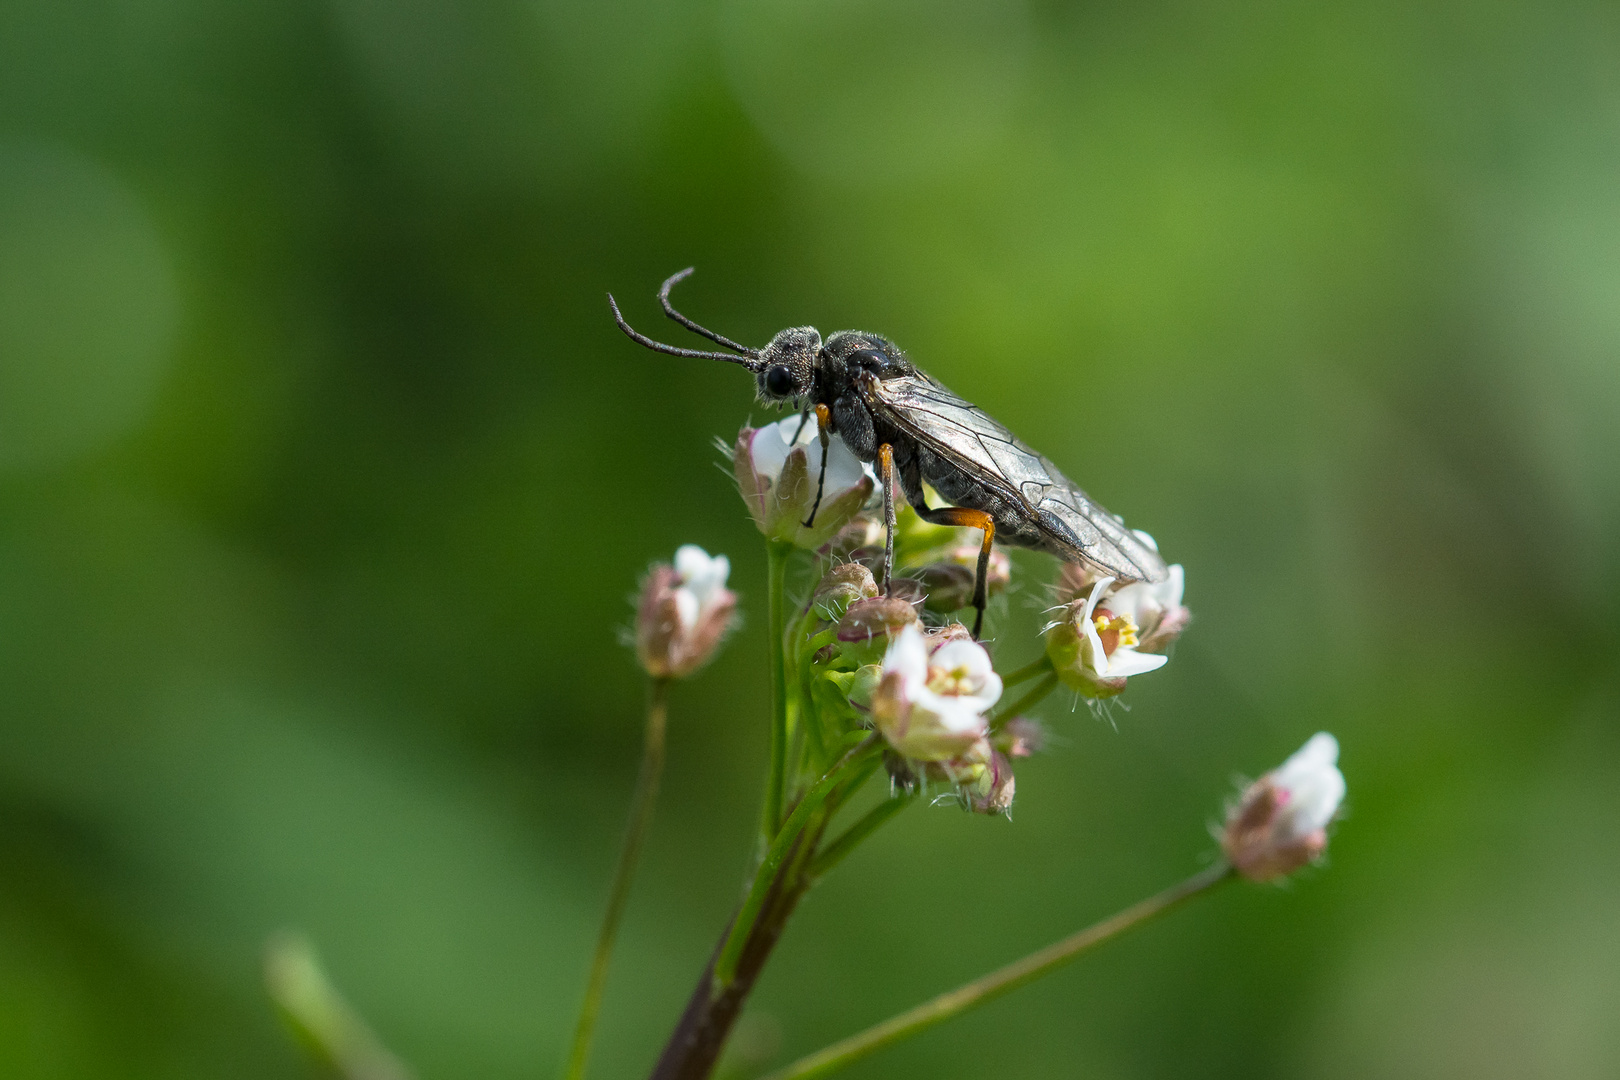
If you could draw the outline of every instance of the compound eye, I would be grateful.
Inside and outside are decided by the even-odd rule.
[[[790,370],[785,365],[773,365],[766,370],[764,377],[765,388],[768,393],[776,397],[786,397],[792,394],[795,388],[795,381]]]

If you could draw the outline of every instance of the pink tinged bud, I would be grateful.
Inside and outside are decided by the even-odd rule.
[[[1327,828],[1337,813],[1346,792],[1345,780],[1336,765],[1339,744],[1326,732],[1315,735],[1280,767],[1249,786],[1228,815],[1221,843],[1227,858],[1241,874],[1261,883],[1282,877],[1316,860],[1327,849]]]
[[[655,564],[642,586],[635,628],[635,637],[638,659],[648,674],[656,678],[684,678],[696,672],[712,658],[732,621],[737,597],[724,586],[729,573],[729,562],[724,555],[711,557],[695,545],[685,545],[676,552],[675,565]]]
[[[858,664],[879,661],[889,648],[892,640],[908,627],[916,626],[919,620],[917,608],[910,602],[902,598],[881,596],[857,601],[850,605],[838,622],[835,633],[841,654]]]
[[[816,502],[822,455],[817,426],[795,416],[759,429],[743,428],[734,449],[733,464],[740,491],[758,528],[768,537],[813,550],[826,545],[859,513],[874,489],[876,481],[842,441],[835,436],[829,441],[825,485],[818,508]],[[814,524],[808,528],[803,524],[815,507]]]
[[[974,642],[953,637],[933,647],[914,623],[897,634],[885,655],[878,684],[872,694],[871,711],[874,724],[898,754],[913,761],[944,762],[959,757],[984,738],[989,728],[984,714],[999,700],[1002,684],[983,648]]]

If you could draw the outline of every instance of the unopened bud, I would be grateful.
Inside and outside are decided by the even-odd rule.
[[[993,548],[986,565],[986,589],[988,595],[993,596],[1004,592],[1010,583],[1011,563],[1007,552],[999,548]],[[953,547],[947,553],[948,560],[977,571],[977,566],[981,551],[981,544],[975,543]]]
[[[832,621],[841,618],[851,604],[866,599],[876,598],[880,592],[871,571],[860,563],[847,562],[834,565],[823,577],[812,594],[811,607]]]
[[[848,683],[847,696],[850,703],[860,709],[869,711],[876,689],[883,677],[881,665],[875,663],[863,665],[853,672]]]
[[[926,762],[921,767],[925,778],[955,786],[965,806],[973,812],[987,814],[1005,814],[1010,810],[1015,792],[1015,783],[1010,761],[998,750],[994,749],[988,740],[980,738],[956,757],[947,760]]]
[[[843,654],[858,663],[876,662],[881,659],[892,641],[907,627],[917,625],[919,619],[916,607],[909,601],[895,597],[880,597],[861,600],[851,604],[837,624],[835,635]]]
[[[1009,814],[1015,795],[1015,780],[1010,761],[998,750],[991,750],[988,768],[971,791],[966,792],[969,808],[980,814]]]
[[[674,565],[655,564],[643,584],[635,627],[638,661],[653,678],[685,678],[711,660],[733,619],[737,597],[724,586],[729,573],[729,562],[724,555],[711,557],[695,545],[685,545],[676,552]]]
[[[1243,875],[1259,883],[1285,876],[1319,858],[1329,843],[1326,830],[1339,810],[1347,786],[1337,766],[1338,744],[1329,733],[1318,733],[1277,769],[1250,785],[1229,813],[1221,840],[1227,860]]]
[[[857,552],[881,551],[884,543],[884,526],[880,520],[868,513],[859,513],[846,524],[828,544],[826,553],[835,560],[855,560]]]
[[[758,527],[767,537],[814,550],[828,543],[861,509],[876,486],[872,477],[844,443],[835,436],[828,441],[825,485],[821,485],[822,447],[816,425],[795,416],[759,429],[742,428],[733,452],[734,472],[742,495]],[[813,510],[813,525],[805,526]]]
[[[973,570],[960,564],[952,562],[938,562],[908,571],[922,586],[926,594],[925,605],[929,610],[940,613],[949,613],[962,609],[972,602],[976,575]]]

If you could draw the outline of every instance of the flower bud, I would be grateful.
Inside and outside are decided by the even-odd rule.
[[[864,599],[876,598],[880,592],[871,571],[861,563],[847,562],[834,565],[823,577],[812,594],[811,607],[829,619],[836,620],[842,617],[850,605]]]
[[[991,749],[989,766],[973,787],[965,793],[969,809],[982,814],[1009,814],[1015,795],[1015,780],[1010,761],[998,750]]]
[[[848,684],[847,697],[850,703],[860,709],[869,711],[874,694],[883,676],[880,664],[865,664],[852,673]]]
[[[989,740],[981,738],[957,756],[948,760],[919,763],[922,774],[926,779],[954,785],[966,808],[974,812],[988,814],[1002,814],[1008,812],[1013,800],[1015,785],[1010,762]]]
[[[948,613],[962,609],[972,602],[975,582],[975,571],[956,562],[936,562],[908,572],[922,585],[925,592],[925,605],[928,610],[940,613]]]
[[[862,512],[851,519],[828,544],[828,553],[834,560],[852,560],[865,562],[865,558],[857,558],[856,552],[881,552],[884,544],[884,525],[876,516]]]
[[[999,699],[1003,685],[984,649],[978,643],[952,636],[930,649],[930,643],[914,623],[901,630],[889,647],[882,664],[882,676],[872,695],[871,710],[874,724],[899,755],[912,760],[943,763],[959,757],[985,737],[989,726],[984,714]]]
[[[1184,575],[1180,564],[1172,566],[1165,582],[1154,584],[1139,582],[1116,586],[1114,577],[1096,578],[1084,598],[1068,601],[1059,619],[1047,629],[1046,648],[1055,670],[1064,683],[1090,698],[1108,698],[1123,691],[1128,677],[1157,669],[1168,661],[1163,651],[1180,633],[1190,617],[1181,603]],[[1082,573],[1065,566],[1059,575],[1059,592],[1084,579]]]
[[[858,664],[877,661],[885,654],[893,640],[906,628],[917,625],[919,620],[916,608],[911,602],[900,598],[879,596],[858,601],[850,605],[838,623],[835,634],[841,654]]]
[[[676,552],[674,565],[656,564],[643,584],[635,627],[635,641],[639,663],[653,678],[685,678],[710,661],[732,621],[737,599],[725,586],[730,564],[725,555],[710,557],[697,545],[684,545]]]
[[[986,583],[987,595],[993,596],[1004,592],[1010,583],[1011,565],[1008,553],[1000,548],[993,548],[986,565]],[[947,560],[970,569],[976,574],[981,548],[979,542],[952,547],[946,553]]]
[[[1325,851],[1328,841],[1326,829],[1334,818],[1346,792],[1345,780],[1337,767],[1338,745],[1333,736],[1325,732],[1317,734],[1277,769],[1250,785],[1229,813],[1221,841],[1227,859],[1241,874],[1259,883],[1282,877],[1314,861]]]
[[[823,452],[816,425],[795,416],[759,429],[743,428],[734,447],[733,462],[739,489],[758,527],[768,538],[818,550],[837,535],[861,509],[875,488],[875,480],[839,437],[829,441],[825,485],[818,508],[816,501]],[[803,525],[814,507],[816,511],[813,526]]]

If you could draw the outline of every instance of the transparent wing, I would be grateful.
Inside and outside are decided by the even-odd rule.
[[[1123,521],[1096,503],[1052,464],[983,411],[922,374],[882,380],[863,380],[863,390],[869,405],[879,410],[900,428],[926,444],[932,452],[1004,497],[1023,505],[1054,552],[1076,561],[1088,561],[1123,579],[1156,582],[1166,579],[1167,570],[1160,554],[1125,527]]]

